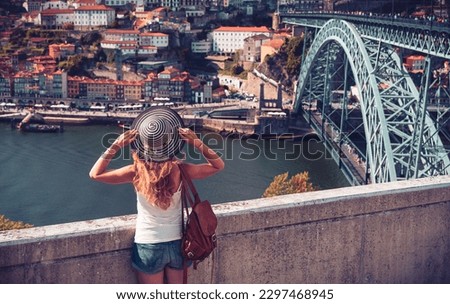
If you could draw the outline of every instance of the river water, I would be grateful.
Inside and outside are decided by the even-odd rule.
[[[115,126],[66,126],[64,133],[47,134],[41,133],[24,133],[11,129],[9,124],[0,122],[0,213],[13,220],[19,220],[38,226],[136,213],[135,196],[131,185],[108,185],[93,181],[88,177],[88,172],[105,148],[104,147],[120,133],[121,129]],[[314,139],[307,142],[288,140],[279,141],[254,139],[240,140],[220,137],[216,134],[202,133],[202,138],[224,158],[226,166],[225,170],[205,180],[196,180],[195,182],[201,197],[215,203],[219,203],[257,198],[261,197],[264,191],[275,175],[287,172],[291,174],[308,171],[312,183],[322,189],[350,186],[332,159],[325,155],[323,145]],[[118,167],[130,163],[129,152],[125,151],[111,163],[111,167]],[[184,153],[187,159],[194,162],[199,162],[196,152],[185,146]]]

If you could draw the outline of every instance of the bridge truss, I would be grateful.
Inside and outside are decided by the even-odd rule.
[[[440,136],[440,126],[446,110],[438,110],[438,120],[432,120],[427,110],[429,89],[418,90],[409,73],[404,69],[398,47],[372,35],[361,34],[360,28],[345,20],[331,19],[319,27],[308,50],[304,55],[295,96],[294,111],[303,114],[324,140],[327,146],[339,162],[352,184],[377,183],[445,174],[450,174],[450,161]],[[356,87],[357,102],[349,98],[350,85]],[[429,88],[431,84],[431,77],[422,77],[422,88]],[[431,75],[431,57],[427,57],[425,75]],[[344,160],[357,154],[357,159],[352,162],[360,163],[355,167]],[[447,92],[438,92],[436,101],[443,100]],[[432,49],[434,53],[441,51],[448,53],[448,49],[438,47]],[[360,113],[362,123],[355,119],[355,113]],[[363,146],[358,145],[358,140],[366,141]],[[337,99],[336,92],[343,92]]]

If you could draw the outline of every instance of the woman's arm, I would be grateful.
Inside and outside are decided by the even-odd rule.
[[[199,139],[195,133],[191,130],[187,128],[180,128],[179,132],[182,138],[189,144],[193,146],[202,153],[207,162],[208,163],[202,164],[185,164],[186,171],[192,179],[200,179],[205,178],[214,174],[224,169],[224,163],[222,159],[217,155],[215,151],[211,149]]]
[[[112,170],[106,170],[111,160],[115,155],[119,151],[125,146],[129,144],[136,138],[137,134],[137,130],[129,130],[118,137],[114,142],[100,157],[91,169],[89,175],[93,179],[101,182],[113,184],[128,183],[132,182],[134,175],[133,165],[129,165],[118,169]]]

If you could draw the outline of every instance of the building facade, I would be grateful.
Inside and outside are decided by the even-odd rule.
[[[119,41],[134,41],[134,42],[138,41],[139,36],[140,32],[137,30],[123,30],[113,29],[109,29],[105,31],[104,30],[103,37],[104,35],[104,40]]]
[[[195,41],[191,42],[191,49],[192,53],[205,54],[209,54],[212,50],[212,42],[207,40],[204,40],[200,41]]]
[[[69,9],[67,1],[55,0],[50,0],[52,1],[48,1],[42,4],[42,10],[53,9]]]
[[[141,46],[154,46],[158,48],[167,48],[169,45],[169,35],[164,33],[152,32],[148,32],[144,33],[139,34],[139,42]]]
[[[64,59],[71,55],[75,55],[75,45],[73,44],[69,44],[66,43],[62,44],[53,44],[49,45],[48,50],[49,48],[49,56],[53,58],[53,59],[57,59],[59,60]]]
[[[123,6],[129,4],[133,4],[137,6],[137,7],[144,6],[145,3],[146,5],[146,1],[142,0],[104,0],[104,4],[107,6],[117,7],[119,6]]]
[[[279,6],[281,10],[285,10],[290,11],[290,10],[299,11],[318,11],[323,10],[326,6],[328,9],[329,5],[326,0],[303,0],[299,1],[293,0],[279,0]]]
[[[102,48],[113,50],[120,49],[123,55],[132,56],[150,57],[158,53],[158,49],[167,48],[169,44],[169,35],[162,33],[153,32],[141,33],[137,30],[120,30],[113,29],[104,31],[104,38],[101,43]]]
[[[166,98],[172,102],[184,102],[191,103],[193,98],[192,93],[192,88],[198,84],[198,81],[191,76],[186,72],[181,72],[177,69],[172,67],[166,67],[165,70],[157,74],[151,72],[148,77],[144,82],[143,92],[145,100],[155,100],[155,98]]]
[[[413,55],[405,57],[404,61],[404,65],[407,71],[415,73],[424,71],[426,58],[422,55]]]
[[[285,41],[284,39],[280,37],[281,38],[275,38],[264,42],[261,46],[261,62],[265,61],[266,56],[271,55],[278,53]]]
[[[1,72],[3,73],[0,73],[0,99],[3,100],[7,98],[11,97],[12,93],[13,85],[13,79],[11,74],[6,72],[5,73]]]
[[[213,52],[216,53],[230,54],[234,53],[239,49],[243,49],[244,45],[244,40],[249,37],[257,35],[265,35],[270,38],[271,33],[267,27],[228,27],[222,26],[212,32]]]
[[[44,1],[45,0],[27,0],[23,3],[23,7],[28,11],[26,12],[41,11],[42,5]]]
[[[257,35],[249,37],[245,39],[244,38],[243,55],[243,60],[249,62],[259,62],[261,59],[261,46],[266,42],[270,40],[268,36],[259,34],[261,35]]]
[[[75,30],[86,31],[94,30],[99,29],[111,27],[115,21],[115,9],[101,5],[90,6],[86,5],[87,6],[82,6],[75,10],[75,14],[74,23]]]
[[[40,12],[38,19],[38,24],[42,26],[43,28],[48,29],[61,29],[64,25],[69,24],[74,24],[75,20],[75,9],[49,9]]]

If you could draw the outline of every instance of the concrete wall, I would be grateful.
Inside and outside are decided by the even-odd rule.
[[[235,131],[242,134],[253,134],[258,132],[260,128],[259,123],[249,123],[245,121],[234,120],[218,119],[203,118],[195,117],[187,117],[187,115],[183,115],[184,125],[190,126],[194,125],[208,130],[212,130],[216,132],[219,132],[223,130],[230,132]]]
[[[260,83],[264,83],[265,84],[264,89],[264,93],[265,99],[277,99],[277,87],[274,85],[261,79],[253,74],[254,73],[248,73],[247,79],[242,86],[242,90],[254,95],[259,98],[260,92]],[[285,100],[292,99],[292,95],[289,94],[283,91],[282,95],[282,99]]]
[[[219,245],[213,256],[201,264],[198,270],[190,270],[189,282],[196,283],[450,283],[450,176],[445,176],[412,181],[353,187],[222,204],[215,207],[219,220],[218,237]],[[0,283],[135,283],[129,262],[131,245],[134,231],[134,215],[35,228],[0,233]]]

